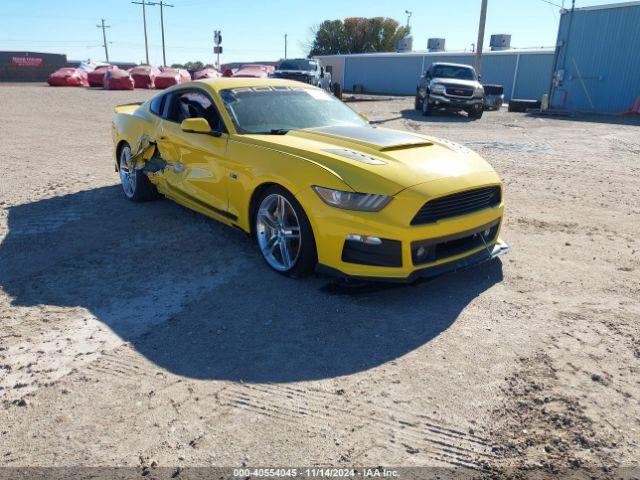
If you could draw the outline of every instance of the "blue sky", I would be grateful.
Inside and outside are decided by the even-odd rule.
[[[480,0],[405,0],[387,1],[365,0],[275,1],[261,0],[168,0],[175,8],[165,8],[165,29],[168,64],[200,59],[206,63],[213,62],[213,29],[222,29],[224,51],[221,62],[280,59],[284,52],[284,33],[288,34],[288,57],[306,55],[312,27],[324,20],[358,16],[383,16],[395,18],[403,24],[406,20],[405,9],[413,12],[411,23],[415,49],[425,49],[428,37],[445,37],[447,50],[463,50],[476,42]],[[96,26],[103,17],[111,27],[108,32],[110,60],[139,62],[144,59],[144,39],[141,6],[132,4],[127,0],[0,0],[0,50],[23,50],[66,53],[69,59],[104,59],[101,32]],[[489,0],[485,46],[491,33],[512,33],[512,46],[520,48],[554,46],[559,18],[558,8],[540,0]],[[160,64],[162,60],[159,6],[147,7],[150,63]],[[576,7],[608,3],[612,1],[576,0]],[[560,5],[563,0],[549,0]],[[566,7],[570,6],[570,0],[565,0]]]

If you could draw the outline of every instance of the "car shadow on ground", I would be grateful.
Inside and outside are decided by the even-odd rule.
[[[12,306],[53,305],[63,307],[83,307],[153,363],[175,374],[201,379],[218,379],[253,382],[287,382],[337,377],[377,367],[424,345],[447,329],[472,300],[502,279],[502,266],[498,259],[475,268],[416,285],[359,287],[356,291],[331,287],[332,282],[323,276],[293,281],[269,270],[248,236],[165,200],[137,205],[124,199],[118,186],[109,186],[8,208],[8,233],[0,246],[0,286],[12,299]],[[55,330],[70,319],[34,318]]]
[[[374,125],[387,123],[391,121],[402,119],[406,119],[420,122],[443,123],[463,123],[477,121],[477,119],[469,118],[465,112],[434,111],[430,116],[425,116],[419,111],[412,109],[405,109],[400,111],[400,117],[385,118],[384,120],[372,120],[370,123]]]

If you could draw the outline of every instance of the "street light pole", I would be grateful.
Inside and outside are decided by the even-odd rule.
[[[284,58],[286,61],[287,57],[287,38],[288,36],[285,32],[284,37]]]

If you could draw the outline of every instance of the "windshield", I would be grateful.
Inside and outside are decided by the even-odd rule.
[[[435,78],[449,78],[454,79],[476,81],[476,75],[474,70],[468,67],[456,66],[439,65],[434,67],[433,76]]]
[[[289,130],[331,126],[363,126],[367,124],[359,115],[334,97],[322,90],[314,88],[281,86],[257,86],[222,90],[220,94],[226,108],[238,132],[251,134],[260,133],[285,133]]]
[[[285,61],[281,62],[278,68],[280,70],[316,70],[316,64],[311,62],[307,60],[302,59],[300,60],[293,60]]]

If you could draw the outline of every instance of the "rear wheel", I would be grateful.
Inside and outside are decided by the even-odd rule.
[[[263,257],[270,267],[278,272],[291,277],[301,277],[313,273],[317,260],[316,246],[312,229],[309,220],[301,206],[292,194],[282,187],[274,186],[266,190],[259,199],[255,217],[255,231],[259,247]]]
[[[127,198],[135,202],[142,202],[157,199],[159,195],[155,186],[150,181],[145,173],[131,165],[129,161],[132,156],[131,147],[127,144],[121,148],[119,155],[119,173],[123,192]]]

